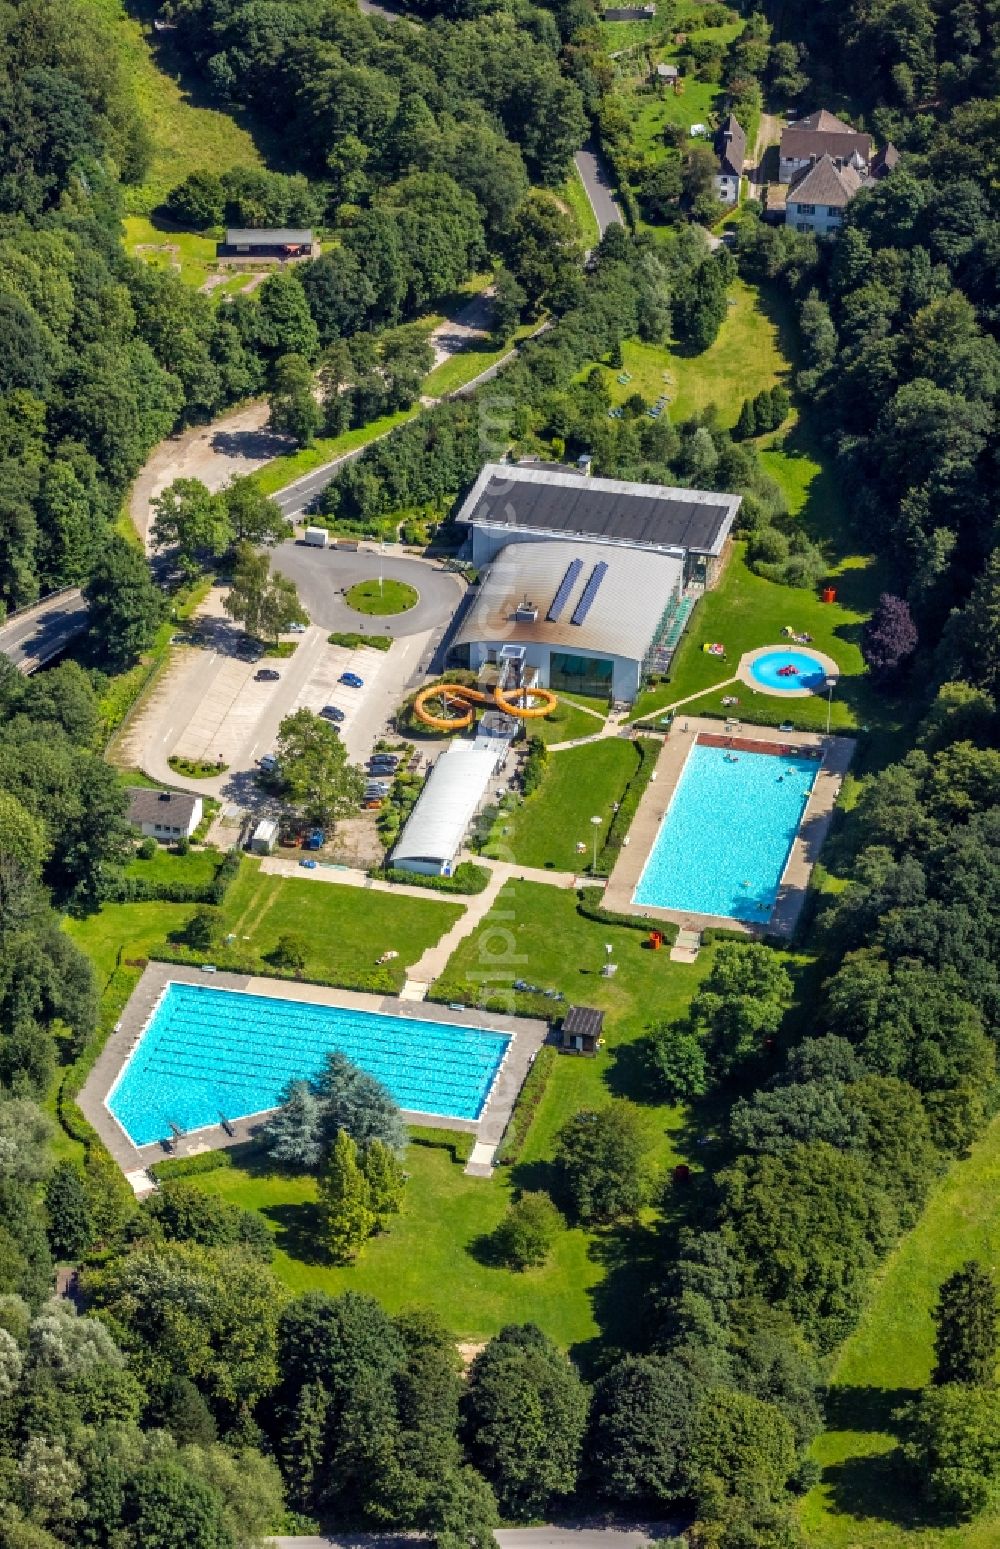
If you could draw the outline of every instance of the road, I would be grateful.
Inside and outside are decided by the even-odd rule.
[[[609,225],[615,223],[624,224],[623,214],[615,198],[613,190],[614,186],[609,169],[595,141],[591,138],[576,154],[574,159],[596,218],[602,238]]]
[[[0,627],[0,650],[24,675],[29,675],[46,662],[58,656],[68,643],[86,627],[87,605],[79,589],[75,588],[56,594]]]
[[[358,632],[401,637],[447,627],[466,590],[466,583],[453,572],[441,569],[436,563],[388,551],[381,555],[370,545],[355,553],[330,547],[323,549],[288,540],[273,551],[273,568],[295,581],[303,604],[312,621],[327,631]],[[364,616],[348,606],[342,594],[357,582],[380,576],[410,584],[418,593],[418,601],[412,608],[398,615]]]
[[[527,1529],[498,1529],[494,1535],[500,1549],[643,1549],[652,1542],[677,1530],[675,1525],[664,1523],[645,1523],[631,1526],[610,1526],[599,1524],[560,1527],[552,1525]],[[422,1541],[421,1535],[345,1534],[334,1537],[312,1536],[277,1537],[267,1541],[279,1549],[413,1549],[414,1544]]]

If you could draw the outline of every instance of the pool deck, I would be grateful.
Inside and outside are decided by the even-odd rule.
[[[784,651],[812,658],[827,678],[839,679],[841,669],[833,659],[810,644],[801,644],[786,638],[773,645],[758,648],[742,654],[736,670],[736,678],[756,692],[766,694],[778,699],[807,698],[824,690],[805,687],[770,688],[754,677],[752,671],[753,664],[760,659]]]
[[[411,1022],[434,1022],[477,1027],[512,1034],[512,1041],[492,1087],[482,1116],[475,1121],[431,1114],[403,1111],[406,1123],[475,1134],[480,1157],[490,1156],[502,1137],[526,1074],[548,1034],[548,1024],[540,1020],[504,1016],[477,1010],[458,1011],[449,1006],[353,992],[339,988],[223,972],[208,975],[199,969],[150,961],[80,1092],[77,1104],[137,1193],[148,1193],[153,1186],[145,1170],[154,1162],[243,1144],[257,1137],[269,1114],[261,1113],[231,1121],[231,1136],[221,1124],[191,1132],[170,1142],[136,1146],[110,1111],[106,1102],[117,1078],[142,1035],[160,995],[169,983],[183,983],[340,1008],[402,1017]]]
[[[830,826],[835,804],[855,749],[855,739],[800,731],[783,733],[772,728],[706,718],[677,716],[671,728],[607,886],[603,901],[605,909],[650,919],[651,928],[658,921],[669,921],[691,931],[722,927],[744,932],[748,937],[772,935],[788,938],[793,934],[804,902],[809,879]],[[632,898],[691,749],[698,737],[713,746],[730,746],[754,753],[822,749],[822,762],[781,879],[775,906],[769,918],[758,925],[727,916],[709,915],[635,904]]]

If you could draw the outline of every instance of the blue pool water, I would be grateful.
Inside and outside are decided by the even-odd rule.
[[[230,1121],[276,1107],[289,1081],[317,1076],[328,1053],[336,1049],[384,1084],[402,1109],[473,1120],[479,1117],[510,1041],[510,1035],[433,1021],[337,1008],[174,982],[168,986],[138,1044],[108,1098],[108,1108],[138,1146],[170,1137],[172,1123],[186,1131],[219,1124],[221,1113]]]
[[[820,763],[804,757],[738,752],[727,756],[727,749],[694,744],[632,899],[637,904],[765,923],[773,908],[780,880]]]
[[[749,669],[751,677],[770,692],[787,692],[807,688],[813,691],[824,688],[826,681],[826,672],[812,654],[801,650],[777,648],[752,662]],[[796,667],[798,673],[785,677],[779,676],[779,669],[789,665]]]

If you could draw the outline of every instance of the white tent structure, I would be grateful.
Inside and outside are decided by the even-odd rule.
[[[428,875],[442,875],[450,871],[461,848],[469,825],[486,791],[497,764],[498,752],[466,741],[455,741],[438,759],[393,851],[392,866]]]

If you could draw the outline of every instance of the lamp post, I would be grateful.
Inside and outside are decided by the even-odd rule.
[[[826,727],[826,733],[828,737],[831,729],[832,701],[832,693],[837,681],[836,677],[829,675],[826,679],[826,685],[828,692],[828,705]]]
[[[593,857],[592,874],[596,875],[596,856],[597,834],[603,820],[600,816],[592,816],[590,821],[593,826]]]

